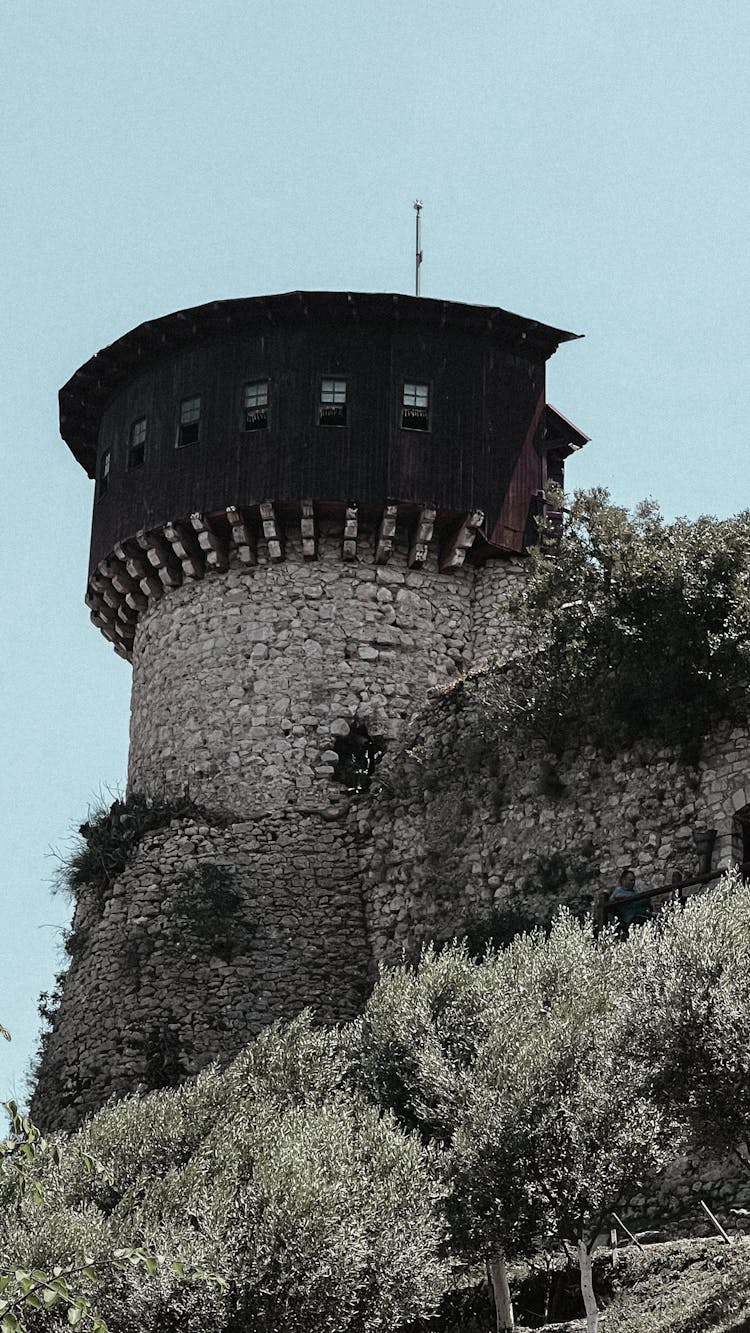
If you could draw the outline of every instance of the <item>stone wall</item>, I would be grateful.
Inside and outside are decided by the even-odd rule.
[[[32,1103],[33,1114],[44,1127],[71,1129],[110,1097],[175,1083],[216,1059],[227,1060],[271,1021],[292,1017],[309,1004],[324,1022],[354,1017],[373,982],[372,961],[366,934],[355,834],[337,822],[258,809],[242,822],[180,819],[142,837],[123,872],[109,884],[85,887],[78,901],[69,944],[73,957],[65,980],[61,1006],[42,1050],[40,1079]]]
[[[389,562],[341,561],[341,531],[319,534],[319,560],[309,561],[290,538],[283,560],[275,563],[260,549],[256,566],[234,563],[227,573],[211,573],[201,582],[187,580],[141,614],[134,644],[129,789],[160,794],[189,787],[192,797],[242,810],[247,803],[285,804],[313,794],[323,801],[338,798],[341,789],[330,781],[336,756],[332,747],[356,718],[388,742],[399,738],[430,687],[442,685],[466,670],[497,640],[502,616],[499,606],[516,583],[517,562],[491,562],[481,569],[468,564],[446,575],[438,572],[436,543],[423,568],[408,567],[408,533],[399,533]]]
[[[726,865],[742,851],[742,821],[750,808],[750,735],[725,723],[708,739],[697,767],[647,746],[607,759],[585,744],[554,761],[540,742],[507,742],[483,706],[482,673],[465,667],[512,645],[513,623],[508,607],[522,565],[499,562],[440,575],[436,563],[410,570],[405,542],[386,565],[341,562],[333,537],[328,555],[321,537],[322,560],[310,563],[291,548],[284,563],[232,568],[174,590],[143,614],[136,641],[130,788],[160,797],[184,788],[217,818],[182,818],[142,837],[124,870],[110,881],[85,887],[78,900],[61,1005],[44,1047],[34,1112],[44,1125],[70,1127],[111,1096],[185,1077],[214,1058],[229,1058],[267,1023],[311,1005],[323,1020],[349,1019],[361,1005],[380,963],[414,956],[429,939],[506,934],[551,916],[560,901],[583,910],[631,864],[643,889],[698,873],[695,828],[717,829],[714,865]],[[356,717],[389,742],[369,792],[352,795],[333,781],[333,745]]]
[[[750,733],[723,723],[706,742],[700,763],[693,768],[675,755],[646,745],[608,759],[584,743],[557,761],[539,741],[512,745],[496,731],[481,702],[481,677],[474,676],[436,696],[415,722],[399,750],[385,758],[369,799],[357,812],[359,834],[373,848],[365,880],[369,935],[376,960],[390,962],[417,952],[425,940],[450,937],[495,916],[495,928],[548,920],[560,902],[585,911],[598,894],[617,885],[621,868],[632,865],[642,890],[667,884],[676,870],[687,880],[701,871],[692,831],[706,827],[718,831],[713,866],[725,866],[741,853],[740,819],[750,800]]]

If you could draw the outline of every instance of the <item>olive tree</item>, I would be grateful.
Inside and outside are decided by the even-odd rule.
[[[619,966],[631,976],[625,981],[638,1007],[632,1034],[639,1058],[652,1068],[654,1093],[661,1105],[685,1122],[696,1139],[710,1140],[718,1154],[738,1151],[747,1168],[747,1147],[750,1143],[750,885],[736,872],[730,872],[712,890],[688,900],[684,912],[674,908],[663,915],[655,930],[636,933],[619,954]]]
[[[460,945],[437,955],[429,951],[412,973],[397,968],[383,974],[359,1026],[360,1076],[373,1095],[436,1146],[454,1250],[466,1259],[487,1261],[496,1299],[499,1328],[513,1327],[503,1260],[532,1253],[544,1236],[570,1241],[577,1249],[589,1330],[596,1329],[598,1316],[591,1283],[591,1256],[606,1215],[620,1198],[644,1186],[674,1151],[676,1127],[667,1110],[651,1097],[651,1070],[631,1047],[629,973],[618,966],[616,939],[608,933],[596,940],[591,927],[561,913],[547,938],[541,931],[520,937],[504,950],[475,964]]]
[[[0,1249],[23,1275],[52,1274],[51,1291],[66,1271],[86,1284],[85,1299],[74,1319],[114,1333],[178,1326],[187,1333],[224,1333],[240,1327],[308,1333],[377,1333],[433,1310],[443,1290],[442,1227],[436,1208],[436,1189],[419,1142],[343,1086],[346,1068],[335,1033],[314,1029],[304,1017],[289,1027],[269,1030],[224,1073],[211,1069],[192,1083],[106,1108],[50,1155],[39,1155],[28,1165],[40,1197],[26,1196],[0,1215]],[[7,1333],[73,1320],[37,1286],[23,1307],[16,1301]]]

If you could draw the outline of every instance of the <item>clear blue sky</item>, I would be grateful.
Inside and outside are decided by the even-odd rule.
[[[146,318],[207,300],[294,289],[413,290],[413,197],[424,199],[424,295],[498,305],[586,335],[586,341],[564,346],[549,365],[549,399],[593,438],[568,475],[574,486],[606,485],[621,503],[652,494],[669,514],[730,513],[746,506],[748,215],[746,120],[750,7],[745,0],[527,0],[379,0],[274,0],[4,0],[0,8],[1,353],[4,504],[0,529],[5,669],[2,696],[2,935],[0,941],[0,1019],[15,1036],[0,1052],[0,1096],[21,1093],[36,1033],[36,995],[51,985],[68,908],[49,892],[55,857],[98,794],[121,788],[126,764],[129,671],[89,623],[84,599],[91,486],[57,436],[57,389],[95,351]]]

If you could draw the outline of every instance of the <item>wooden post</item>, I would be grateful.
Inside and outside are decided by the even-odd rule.
[[[376,564],[386,564],[392,552],[397,518],[397,506],[389,503],[385,508],[378,532],[376,544],[375,559]]]

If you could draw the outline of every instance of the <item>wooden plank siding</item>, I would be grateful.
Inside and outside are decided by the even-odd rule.
[[[548,329],[546,342],[532,323],[511,315],[493,322],[478,308],[399,297],[354,297],[342,294],[298,294],[243,303],[217,303],[203,319],[200,311],[164,318],[170,333],[156,351],[135,358],[127,336],[105,354],[113,365],[118,347],[123,358],[101,407],[102,380],[93,391],[87,366],[62,390],[67,438],[88,467],[92,413],[98,413],[98,455],[111,454],[107,491],[95,499],[91,568],[122,539],[195,511],[211,513],[232,504],[249,508],[269,499],[284,507],[308,498],[319,504],[352,502],[374,513],[389,501],[415,506],[434,505],[444,516],[482,510],[486,516],[484,534],[498,545],[518,550],[534,492],[541,486],[540,408],[545,402],[545,361],[565,334]],[[347,381],[346,425],[319,425],[320,384],[325,377]],[[401,421],[404,382],[429,385],[429,430],[404,429]],[[269,380],[268,429],[243,430],[243,393],[248,381]],[[200,439],[194,444],[176,448],[181,401],[201,395]],[[128,471],[127,460],[131,424],[144,416],[148,422],[144,464]],[[220,318],[221,308],[249,307],[242,318]]]

